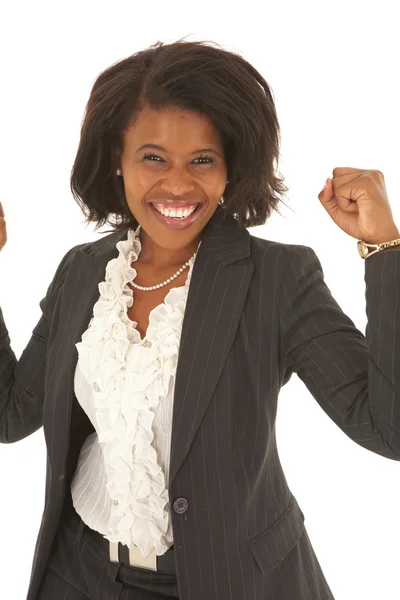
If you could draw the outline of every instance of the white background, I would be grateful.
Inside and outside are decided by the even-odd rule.
[[[249,230],[254,235],[278,241],[311,246],[321,260],[327,284],[342,309],[365,335],[366,325],[364,263],[358,255],[355,241],[335,225],[316,197],[333,168],[340,166],[382,170],[396,223],[400,227],[398,76],[399,41],[395,2],[291,2],[261,3],[251,2],[236,4],[222,0],[210,3],[152,2],[11,2],[2,9],[0,44],[1,76],[0,114],[1,124],[1,198],[7,223],[8,242],[0,257],[0,301],[14,351],[19,358],[40,316],[39,304],[65,251],[79,243],[96,239],[102,235],[85,226],[82,215],[69,190],[69,177],[78,144],[84,108],[95,78],[109,65],[160,40],[169,43],[186,36],[187,41],[210,40],[240,54],[257,68],[272,87],[282,132],[282,158],[279,168],[290,190],[281,209],[283,216],[276,214],[263,226]],[[400,597],[399,565],[400,513],[400,464],[365,450],[349,439],[327,416],[295,374],[281,391],[277,427],[281,461],[290,487],[305,514],[306,526],[316,553],[336,600],[394,600]],[[0,447],[1,496],[0,597],[10,600],[25,599],[44,500],[46,453],[42,429],[19,443]]]

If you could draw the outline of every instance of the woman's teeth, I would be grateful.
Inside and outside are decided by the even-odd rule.
[[[197,208],[197,204],[183,209],[179,208],[180,209],[171,208],[173,209],[164,208],[163,205],[157,205],[153,203],[154,208],[164,216],[171,218],[180,219],[184,219],[191,215]]]

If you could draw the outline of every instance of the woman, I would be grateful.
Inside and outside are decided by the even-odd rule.
[[[400,234],[393,220],[381,173],[337,167],[319,199],[337,225],[359,241],[359,252],[377,247],[366,262],[367,340],[338,306],[325,283],[320,262],[311,247],[278,243],[249,235],[247,228],[265,223],[286,188],[274,172],[274,161],[279,157],[279,126],[270,89],[259,73],[241,57],[206,43],[179,41],[169,45],[158,44],[111,66],[97,78],[89,99],[71,179],[71,190],[90,223],[114,225],[102,239],[72,247],[61,261],[40,305],[43,314],[18,362],[0,309],[0,441],[10,443],[23,439],[43,425],[48,453],[44,510],[34,556],[28,599],[117,600],[176,598],[195,600],[325,600],[333,598],[304,526],[304,516],[287,483],[278,456],[274,426],[279,391],[295,371],[328,415],[360,446],[394,460],[400,460],[399,376],[393,367],[394,328],[389,325],[400,318],[395,296],[400,269]],[[0,210],[0,249],[7,241],[5,214]]]

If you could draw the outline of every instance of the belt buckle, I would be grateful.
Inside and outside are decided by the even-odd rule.
[[[157,571],[157,556],[154,550],[152,551],[150,555],[146,558],[139,547],[134,544],[129,550],[129,558],[130,566],[148,569],[155,571]],[[109,541],[110,559],[113,562],[119,562],[118,546],[118,542],[113,542]]]

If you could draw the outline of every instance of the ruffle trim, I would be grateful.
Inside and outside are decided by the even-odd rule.
[[[134,323],[127,317],[127,309],[133,305],[133,294],[128,284],[138,274],[130,264],[137,260],[141,250],[140,225],[134,230],[129,230],[127,239],[117,242],[118,257],[109,261],[106,267],[105,280],[98,285],[100,296],[93,309],[93,316],[79,343],[75,343],[79,356],[79,367],[93,389],[98,438],[102,448],[107,477],[107,487],[111,500],[111,513],[106,538],[130,546],[136,543],[146,558],[154,549],[157,555],[163,554],[173,543],[169,513],[167,480],[157,460],[157,453],[152,445],[153,437],[152,425],[159,402],[168,395],[176,373],[181,331],[189,285],[196,255],[191,259],[185,284],[169,291],[163,303],[151,311],[146,335],[142,341]]]

